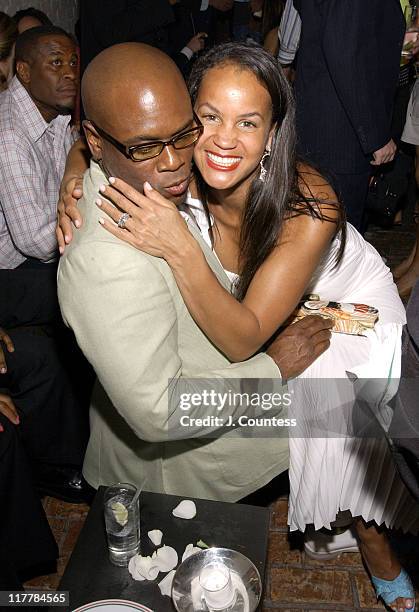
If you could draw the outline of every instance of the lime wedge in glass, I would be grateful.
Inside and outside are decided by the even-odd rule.
[[[117,501],[118,502],[114,502],[111,506],[115,519],[120,526],[124,526],[127,524],[128,520],[128,511],[127,509],[121,502]]]

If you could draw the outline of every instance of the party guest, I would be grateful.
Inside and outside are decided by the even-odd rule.
[[[77,90],[77,58],[75,42],[65,31],[52,25],[28,29],[16,41],[16,75],[0,101],[0,271],[2,294],[0,304],[0,325],[9,330],[17,351],[7,356],[7,373],[2,375],[0,385],[6,384],[22,417],[22,429],[40,451],[35,458],[42,464],[42,489],[48,480],[48,492],[79,498],[80,488],[71,486],[76,468],[82,462],[87,436],[86,416],[69,370],[64,368],[63,363],[74,363],[78,360],[62,349],[59,312],[56,293],[56,263],[57,245],[55,235],[56,201],[68,151],[74,139],[69,124]],[[46,443],[46,437],[55,441],[52,446]],[[21,393],[19,402],[14,395]]]

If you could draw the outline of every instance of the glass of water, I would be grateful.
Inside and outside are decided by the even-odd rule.
[[[115,565],[120,566],[127,566],[130,558],[139,552],[140,544],[140,528],[139,491],[134,485],[126,483],[118,483],[107,488],[104,495],[104,514],[110,561]]]

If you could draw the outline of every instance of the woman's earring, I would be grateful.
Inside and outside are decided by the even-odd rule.
[[[261,182],[265,182],[266,177],[267,173],[267,169],[264,166],[264,162],[266,158],[270,156],[270,150],[265,150],[265,151],[260,161],[260,172],[259,177],[258,177]]]

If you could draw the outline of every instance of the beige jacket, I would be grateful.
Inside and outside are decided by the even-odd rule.
[[[243,363],[231,364],[198,328],[187,310],[170,269],[164,260],[147,255],[120,241],[104,230],[97,221],[103,213],[93,204],[106,177],[94,161],[84,178],[84,195],[79,205],[85,221],[61,259],[58,275],[59,300],[64,320],[74,331],[78,344],[97,373],[98,379],[90,409],[91,433],[84,464],[84,476],[93,487],[122,481],[138,484],[146,477],[146,490],[234,502],[259,488],[288,467],[288,440],[286,432],[268,428],[269,439],[237,437],[236,430],[212,439],[204,438],[214,426],[191,432],[187,427],[169,430],[169,417],[175,422],[180,409],[172,407],[174,394],[167,393],[170,378],[188,384],[188,378],[219,379],[221,386],[227,378],[236,379],[240,388],[240,379],[265,378],[280,379],[279,369],[271,358],[263,353]],[[210,265],[223,285],[230,289],[229,281],[215,256],[202,239],[198,230],[190,223],[188,227],[201,246]],[[283,416],[278,408],[274,414]]]

